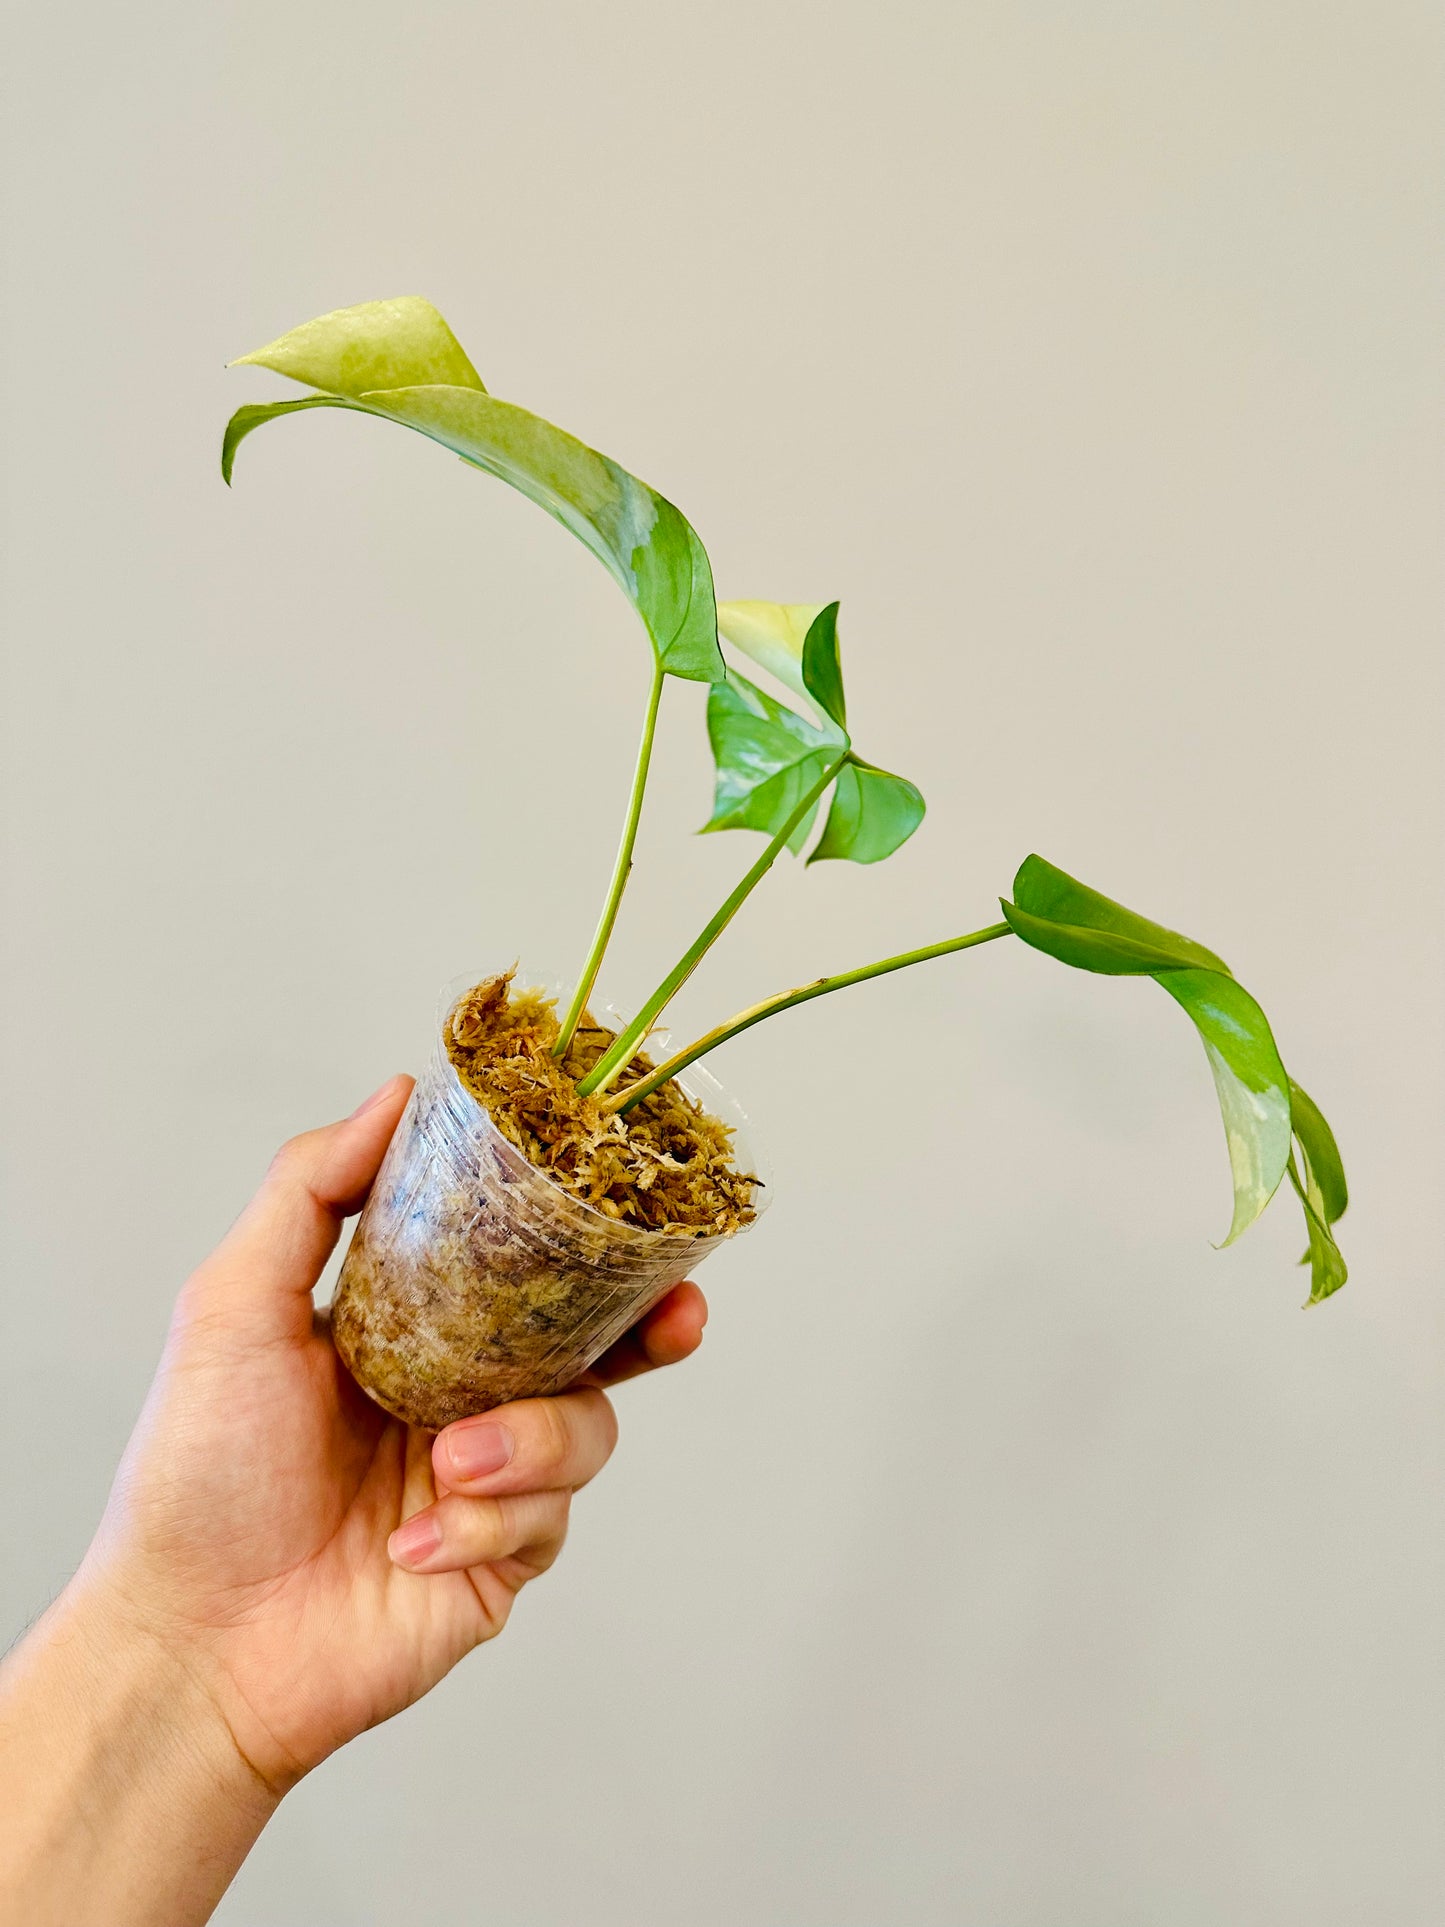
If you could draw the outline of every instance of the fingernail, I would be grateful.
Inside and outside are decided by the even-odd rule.
[[[381,1104],[395,1089],[400,1080],[400,1074],[395,1074],[387,1080],[358,1106],[350,1115],[347,1121],[354,1121]]]
[[[509,1429],[498,1423],[464,1424],[453,1427],[447,1434],[447,1456],[458,1477],[473,1479],[498,1471],[510,1461],[515,1449],[515,1441]]]
[[[420,1514],[406,1522],[391,1535],[388,1544],[388,1552],[394,1562],[407,1566],[419,1565],[437,1551],[442,1541],[441,1528],[434,1514],[429,1512]]]

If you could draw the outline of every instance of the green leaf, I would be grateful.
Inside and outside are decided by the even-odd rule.
[[[335,310],[303,325],[232,364],[261,366],[317,389],[354,398],[371,391],[438,384],[484,391],[482,381],[441,314],[421,297],[402,297]]]
[[[734,794],[743,783],[755,796],[761,768],[767,763],[774,787],[758,796],[746,826],[761,828],[764,810],[781,822],[786,815],[780,800],[794,791],[778,782],[774,773],[799,752],[777,734],[779,717],[792,719],[786,730],[804,729],[807,743],[848,746],[846,702],[837,634],[838,605],[789,605],[761,602],[727,602],[719,605],[719,629],[723,639],[748,654],[816,707],[821,726],[816,730],[742,678],[729,674],[732,686],[748,692],[749,719],[762,720],[755,704],[766,702],[771,730],[763,745],[751,720],[745,728],[738,714],[744,698],[721,696],[717,685],[710,697],[709,725],[718,766],[718,794],[732,811]],[[808,860],[845,859],[870,864],[890,856],[919,827],[926,805],[914,784],[870,764],[851,752],[836,780],[825,829]],[[709,828],[735,826],[731,815],[722,823],[716,810]],[[815,781],[818,772],[810,765],[807,782]]]
[[[1318,1107],[1301,1086],[1291,1080],[1291,1107],[1294,1132],[1306,1160],[1320,1188],[1324,1214],[1328,1223],[1333,1224],[1345,1214],[1349,1201],[1347,1183],[1340,1153],[1331,1128]]]
[[[1286,1073],[1263,1011],[1213,952],[1091,890],[1037,856],[1029,856],[1014,881],[1014,901],[1002,905],[1007,922],[1025,942],[1071,966],[1105,974],[1149,974],[1186,1010],[1199,1032],[1213,1074],[1226,1133],[1234,1185],[1234,1214],[1226,1245],[1257,1219],[1287,1172],[1304,1208],[1309,1244],[1304,1260],[1312,1271],[1311,1304],[1339,1290],[1349,1275],[1330,1228],[1346,1210],[1348,1194],[1342,1161],[1331,1129],[1312,1099]]]
[[[1343,1286],[1348,1280],[1348,1269],[1323,1212],[1321,1192],[1306,1168],[1303,1178],[1295,1157],[1291,1155],[1288,1167],[1291,1183],[1301,1203],[1306,1219],[1308,1247],[1300,1263],[1308,1263],[1311,1270],[1311,1288],[1305,1307],[1321,1302]]]
[[[1348,1269],[1331,1229],[1348,1207],[1348,1192],[1341,1158],[1332,1132],[1322,1113],[1300,1086],[1291,1082],[1291,1107],[1297,1157],[1291,1154],[1288,1168],[1291,1182],[1303,1206],[1309,1244],[1300,1262],[1311,1266],[1311,1288],[1307,1304],[1318,1303],[1338,1290],[1348,1279]]]
[[[638,609],[663,670],[682,678],[711,682],[723,676],[709,558],[693,528],[673,505],[617,464],[529,411],[489,396],[440,315],[424,301],[372,302],[319,318],[242,360],[333,391],[305,402],[239,410],[228,427],[222,454],[227,476],[240,440],[263,422],[312,404],[349,408],[415,429],[523,493],[557,519],[602,561]]]
[[[1014,902],[1002,901],[1005,918],[1023,941],[1073,967],[1105,974],[1150,974],[1188,1013],[1200,1034],[1216,1085],[1233,1177],[1234,1209],[1226,1246],[1257,1219],[1283,1180],[1290,1155],[1291,1121],[1289,1082],[1263,1010],[1213,952],[1092,890],[1035,855],[1022,865],[1014,881]]]
[[[1014,904],[1004,906],[1010,922],[1025,941],[1075,967],[1110,974],[1149,974],[1166,968],[1200,968],[1228,973],[1228,967],[1217,955],[1190,939],[1133,912],[1088,887],[1035,854],[1021,865],[1014,882]]]
[[[746,828],[776,835],[799,802],[846,745],[846,736],[816,727],[740,675],[730,670],[726,682],[712,685],[708,703],[708,730],[716,766],[714,811],[704,830]],[[837,776],[824,833],[807,861],[837,857],[867,864],[885,859],[913,833],[924,815],[924,801],[915,786],[850,754]],[[803,847],[816,812],[812,810],[788,839],[795,854]]]
[[[707,717],[709,736],[717,770],[713,812],[703,831],[744,828],[775,835],[839,751],[835,741],[737,673],[729,671],[725,681],[714,683],[709,691]],[[795,854],[805,840],[816,812],[810,812],[788,841]]]
[[[474,390],[421,386],[361,397],[376,412],[416,429],[527,495],[561,522],[602,560],[643,615],[665,670],[680,677],[711,682],[724,673],[717,642],[711,572],[703,545],[680,512],[631,474],[569,434],[525,410]]]
[[[831,806],[822,836],[809,856],[808,863],[839,857],[861,863],[873,863],[887,858],[913,834],[925,815],[924,798],[913,783],[852,757],[836,778]]]
[[[1026,911],[1018,903],[1003,902],[1006,918],[1016,933],[1030,945],[1071,966],[1101,974],[1124,975],[1150,975],[1158,971],[1190,967],[1188,961],[1173,950],[1118,933],[1086,926],[1056,923]]]
[[[819,612],[806,632],[801,665],[803,684],[809,695],[825,715],[841,730],[846,732],[846,706],[837,633],[838,602],[834,601]]]

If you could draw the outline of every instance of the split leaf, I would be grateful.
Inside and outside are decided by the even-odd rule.
[[[910,781],[875,767],[852,756],[836,778],[830,811],[822,835],[807,859],[809,863],[836,857],[866,864],[885,860],[911,836],[923,819],[926,808],[921,793]]]
[[[422,300],[368,303],[321,317],[242,359],[328,391],[305,402],[243,408],[231,419],[223,445],[223,473],[228,481],[239,441],[263,423],[307,406],[336,406],[380,417],[413,428],[523,493],[565,526],[601,560],[637,608],[663,671],[683,678],[711,682],[723,676],[710,565],[702,542],[676,507],[617,464],[531,412],[490,396],[441,316]]]
[[[1313,1167],[1306,1139],[1320,1161],[1313,1180],[1320,1202],[1316,1211],[1307,1195],[1310,1179],[1294,1178],[1305,1204],[1313,1254],[1317,1240],[1316,1217],[1327,1238],[1332,1204],[1343,1210],[1344,1180],[1334,1140],[1317,1109],[1288,1078],[1264,1012],[1215,953],[1099,894],[1034,854],[1021,867],[1014,881],[1013,900],[1001,902],[1006,921],[1026,943],[1073,967],[1104,974],[1152,976],[1188,1014],[1199,1032],[1216,1084],[1233,1176],[1234,1210],[1226,1245],[1256,1221],[1291,1166],[1291,1136],[1299,1137],[1307,1170]],[[1344,1282],[1342,1262],[1337,1280],[1321,1289],[1323,1258],[1316,1267],[1316,1297]]]
[[[809,693],[803,678],[804,643],[813,624],[827,605],[806,604],[790,605],[758,601],[733,601],[718,604],[718,627],[723,640],[737,648],[798,695],[807,698]]]
[[[834,601],[820,610],[805,635],[801,668],[805,690],[822,712],[839,730],[846,731],[846,705],[837,632],[838,601]]]
[[[846,706],[837,633],[838,601],[823,605],[787,605],[763,602],[733,602],[718,605],[719,633],[784,684],[813,703],[825,727],[830,723],[846,733]]]
[[[839,743],[732,670],[724,681],[713,684],[708,695],[707,726],[717,769],[713,812],[703,831],[743,828],[776,836],[803,797],[839,754]],[[804,844],[816,813],[814,809],[799,824],[788,841],[795,853]]]
[[[776,832],[822,769],[821,756],[836,762],[840,748],[848,755],[836,778],[825,829],[808,860],[844,859],[871,864],[891,855],[918,828],[926,807],[915,785],[869,763],[852,751],[846,725],[847,709],[837,630],[838,602],[823,605],[734,602],[719,604],[719,633],[810,702],[818,713],[816,726],[733,671],[709,693],[709,732],[717,767],[717,794],[709,829],[748,827]],[[812,813],[788,841],[796,853],[806,838]]]

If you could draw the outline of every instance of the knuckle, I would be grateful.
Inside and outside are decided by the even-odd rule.
[[[510,1501],[506,1517],[506,1534],[515,1546],[549,1542],[565,1533],[570,1508],[571,1494],[567,1488],[557,1488],[545,1492],[518,1496]]]
[[[311,1160],[311,1149],[308,1134],[301,1134],[285,1141],[274,1154],[268,1167],[267,1176],[270,1181],[284,1183],[295,1181],[309,1171]]]
[[[443,1526],[444,1570],[467,1570],[486,1601],[492,1595],[483,1589],[498,1587],[512,1593],[553,1565],[566,1539],[572,1493],[566,1487],[490,1498],[467,1498],[454,1495],[440,1502],[438,1510]]]
[[[564,1408],[563,1401],[555,1398],[536,1400],[529,1424],[530,1440],[530,1456],[536,1469],[550,1471],[564,1466],[571,1457],[573,1446],[573,1429],[570,1415]]]
[[[511,1528],[507,1502],[501,1499],[452,1497],[442,1502],[438,1509],[442,1519],[445,1544],[457,1555],[475,1563],[496,1557],[506,1548]]]
[[[490,1507],[487,1523],[476,1521],[476,1535],[469,1554],[469,1565],[494,1567],[516,1587],[546,1571],[557,1558],[566,1536],[572,1494],[566,1489],[559,1489],[538,1493],[516,1495],[494,1501],[468,1501],[468,1505]]]
[[[562,1536],[531,1543],[511,1555],[508,1563],[513,1583],[519,1589],[549,1571],[562,1551]]]

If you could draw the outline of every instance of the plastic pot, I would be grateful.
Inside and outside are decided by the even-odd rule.
[[[562,1189],[497,1130],[483,1104],[461,1083],[441,1038],[457,1000],[479,979],[467,978],[448,989],[434,1053],[396,1130],[347,1252],[331,1311],[332,1337],[348,1369],[367,1393],[393,1416],[430,1431],[512,1399],[553,1393],[567,1385],[728,1237],[685,1230],[649,1230],[615,1220]],[[759,1171],[746,1117],[710,1075],[695,1065],[678,1080],[685,1091],[734,1130],[735,1155],[742,1170]],[[517,980],[558,991],[557,983],[522,969]],[[624,1019],[595,1002],[597,1016],[620,1030]],[[754,1188],[753,1208],[761,1213],[768,1191]]]

